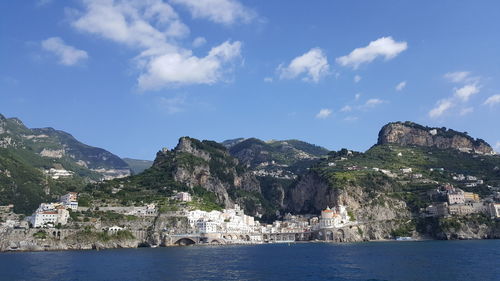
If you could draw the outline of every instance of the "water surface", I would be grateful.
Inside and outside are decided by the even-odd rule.
[[[146,249],[125,249],[94,251],[78,251],[11,253],[0,254],[0,280],[482,280],[500,280],[500,240],[483,240],[481,241],[437,241],[415,242],[378,242],[343,244],[312,243],[259,245],[251,246],[199,246]]]

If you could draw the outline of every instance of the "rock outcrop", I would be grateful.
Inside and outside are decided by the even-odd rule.
[[[225,147],[217,143],[210,141],[201,141],[187,137],[181,137],[178,144],[173,150],[164,149],[158,153],[152,168],[167,173],[176,182],[186,186],[192,189],[200,187],[214,194],[217,198],[217,202],[228,208],[234,206],[234,203],[240,203],[249,214],[263,213],[261,202],[252,201],[253,208],[248,208],[246,200],[239,200],[241,196],[241,191],[253,194],[261,194],[260,183],[252,173],[239,165],[239,161],[235,158],[231,156]]]
[[[484,154],[493,154],[494,152],[491,146],[483,140],[479,139],[475,139],[469,136],[465,133],[458,132],[450,129],[442,128],[435,128],[425,127],[412,122],[394,122],[384,126],[379,133],[378,140],[378,144],[396,144],[405,146],[409,145],[413,145],[431,147],[435,147],[441,149],[454,149],[466,152]]]

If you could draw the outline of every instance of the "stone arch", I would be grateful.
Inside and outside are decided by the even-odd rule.
[[[193,240],[189,238],[182,238],[178,240],[174,243],[175,245],[184,246],[193,245],[197,243]]]
[[[248,235],[246,235],[245,238],[246,241],[250,241],[250,236]]]
[[[299,233],[296,233],[295,236],[295,240],[298,241],[303,240],[303,234]]]
[[[211,241],[211,244],[223,244],[218,240],[215,239]]]
[[[328,230],[327,232],[326,230],[325,236],[325,240],[328,241],[332,241],[334,240],[333,233],[332,231]]]
[[[245,237],[242,235],[241,234],[239,238],[242,240],[245,240]]]
[[[345,235],[344,230],[340,229],[338,229],[335,234],[335,241],[338,242],[344,242],[345,240]]]

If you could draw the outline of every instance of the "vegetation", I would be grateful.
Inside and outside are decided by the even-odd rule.
[[[37,239],[46,239],[47,237],[47,233],[45,231],[41,230],[33,234],[33,237]]]
[[[75,237],[80,241],[96,241],[107,242],[115,240],[119,240],[119,241],[135,239],[135,237],[130,231],[126,230],[120,230],[116,232],[111,233],[106,231],[98,232],[92,230],[92,229],[88,227],[83,230],[75,234]]]
[[[16,213],[29,214],[33,212],[41,202],[50,201],[69,191],[81,191],[89,180],[99,180],[102,175],[90,169],[97,168],[128,168],[127,164],[118,157],[102,149],[88,146],[79,142],[67,133],[50,128],[36,129],[29,129],[19,120],[15,118],[7,119],[0,114],[0,125],[3,129],[0,135],[0,140],[5,140],[8,145],[0,146],[0,205],[14,204]],[[55,180],[43,173],[51,168],[64,169],[75,173],[72,177]],[[42,150],[65,151],[56,158],[41,156]],[[85,163],[86,167],[80,164]]]
[[[403,223],[398,226],[397,228],[392,230],[391,232],[391,236],[396,237],[405,237],[412,236],[413,231],[416,229],[416,226],[414,222],[412,221],[408,223]]]

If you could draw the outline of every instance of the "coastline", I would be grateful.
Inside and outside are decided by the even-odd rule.
[[[58,247],[54,248],[49,248],[43,247],[36,249],[33,248],[29,249],[0,249],[0,254],[7,253],[18,253],[41,252],[52,252],[75,251],[96,251],[118,249],[152,249],[165,248],[188,247],[217,247],[248,246],[271,245],[275,245],[286,244],[290,245],[297,244],[331,244],[338,245],[368,243],[410,243],[419,242],[442,241],[470,241],[493,240],[500,240],[497,238],[485,238],[479,239],[475,238],[459,239],[443,239],[421,238],[417,238],[415,239],[400,241],[393,239],[388,239],[366,240],[360,241],[340,242],[316,240],[306,241],[300,241],[275,243],[241,243],[219,244],[210,244],[206,243],[187,245],[160,245],[155,247],[147,246],[141,246],[141,244],[129,243],[133,241],[115,241],[111,243],[105,243],[95,242],[90,245],[81,245],[81,247],[74,247],[62,248]]]

